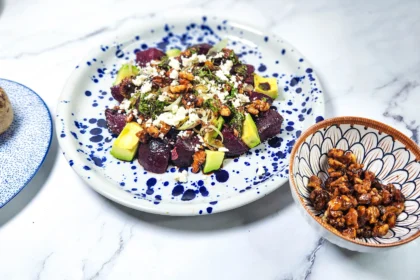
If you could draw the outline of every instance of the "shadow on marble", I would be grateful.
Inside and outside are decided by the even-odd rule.
[[[183,231],[207,231],[224,230],[259,222],[279,212],[293,204],[293,200],[288,182],[278,189],[264,197],[247,205],[225,212],[209,215],[186,217],[165,216],[147,213],[131,209],[111,201],[105,198],[103,198],[106,203],[140,221],[152,224],[158,226]]]
[[[0,228],[6,224],[23,210],[32,200],[38,193],[48,178],[55,163],[57,157],[58,147],[58,143],[55,132],[53,134],[52,141],[50,149],[48,154],[42,166],[37,173],[24,189],[18,194],[2,208],[0,210]]]
[[[5,7],[5,3],[4,0],[0,0],[0,16],[1,16],[3,12]]]

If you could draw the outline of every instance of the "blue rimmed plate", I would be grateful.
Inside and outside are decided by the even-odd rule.
[[[52,138],[52,120],[48,109],[45,103],[35,92],[23,85],[9,80],[0,79],[0,87],[4,89],[10,100],[14,111],[14,119],[12,125],[7,131],[0,135],[0,208],[2,207],[22,190],[34,176],[42,164],[48,152]]]
[[[98,192],[115,201],[132,208],[154,213],[173,215],[194,215],[214,213],[238,207],[262,197],[288,181],[288,162],[293,144],[302,131],[322,118],[324,114],[323,91],[311,65],[296,49],[276,35],[266,33],[239,23],[211,16],[200,16],[184,13],[170,18],[152,18],[139,25],[133,26],[115,38],[93,50],[77,67],[67,83],[61,96],[57,109],[57,133],[61,147],[69,163],[82,178]],[[241,59],[255,66],[258,74],[276,77],[281,91],[281,97],[273,103],[285,119],[283,127],[278,136],[260,145],[241,157],[234,159],[225,160],[223,169],[211,175],[189,174],[187,183],[176,183],[175,176],[178,170],[170,166],[165,174],[158,175],[145,171],[136,161],[128,163],[115,160],[109,153],[113,139],[106,127],[104,116],[104,111],[107,106],[111,107],[116,104],[111,95],[109,89],[121,64],[135,58],[135,51],[156,47],[165,50],[175,47],[182,49],[194,43],[215,43],[224,38],[230,39],[228,47],[234,49]]]

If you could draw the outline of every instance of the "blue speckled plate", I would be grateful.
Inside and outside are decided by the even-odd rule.
[[[32,90],[18,83],[8,80],[0,79],[0,87],[4,89],[10,100],[14,111],[14,119],[10,128],[0,135],[0,208],[2,207],[22,190],[33,177],[41,166],[48,152],[51,143],[52,135],[52,120],[48,108],[42,99]]]
[[[214,17],[180,15],[170,19],[149,19],[106,44],[98,46],[76,68],[64,89],[57,108],[57,132],[60,144],[69,163],[84,180],[97,191],[107,197],[126,206],[153,213],[172,215],[191,215],[208,214],[228,210],[251,202],[266,195],[286,182],[288,178],[288,165],[291,149],[297,137],[309,126],[323,119],[324,109],[322,89],[312,67],[302,55],[290,45],[275,35],[262,32],[238,23]],[[157,47],[163,50],[174,47],[182,49],[189,45],[200,42],[216,43],[223,38],[229,38],[229,47],[234,49],[245,62],[253,64],[261,75],[277,77],[282,96],[274,104],[285,118],[284,125],[278,136],[260,145],[239,158],[226,160],[223,169],[211,175],[195,174],[189,173],[188,182],[180,184],[175,181],[176,168],[170,166],[166,174],[158,175],[147,172],[136,161],[129,163],[118,161],[109,154],[113,139],[106,127],[104,116],[104,109],[115,105],[109,90],[120,64],[135,58],[134,52],[152,47]],[[264,168],[263,176],[259,171]]]

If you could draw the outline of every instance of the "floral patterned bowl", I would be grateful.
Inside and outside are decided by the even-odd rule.
[[[309,128],[297,141],[291,153],[289,178],[291,190],[295,201],[306,218],[324,237],[334,244],[351,250],[363,252],[374,252],[381,249],[395,247],[409,242],[420,236],[420,148],[412,141],[400,132],[382,123],[367,119],[355,117],[338,117],[321,122]],[[343,236],[334,228],[321,220],[322,213],[314,209],[310,200],[307,185],[309,177],[317,174],[324,182],[327,177],[327,152],[333,147],[353,152],[357,157],[358,162],[362,162],[367,169],[375,173],[378,178],[385,184],[392,183],[403,192],[406,198],[405,205],[405,211],[398,216],[396,226],[390,230],[384,237],[362,238],[351,239]]]

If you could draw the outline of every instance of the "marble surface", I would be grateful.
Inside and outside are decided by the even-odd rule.
[[[394,250],[376,255],[354,253],[338,248],[323,239],[303,220],[294,204],[287,184],[259,201],[232,211],[203,217],[169,217],[152,215],[124,208],[102,197],[82,182],[65,161],[54,138],[51,150],[44,165],[29,185],[12,201],[0,210],[0,279],[338,279],[419,279],[420,240]],[[96,47],[104,40],[131,25],[140,25],[152,15],[178,13],[187,8],[201,12],[213,12],[235,19],[248,18],[249,24],[277,33],[297,47],[313,64],[324,86],[326,97],[326,116],[353,115],[368,117],[388,123],[418,141],[420,120],[417,108],[420,101],[420,2],[388,0],[380,1],[313,1],[235,0],[121,1],[110,0],[96,1],[0,0],[0,77],[18,81],[30,87],[42,96],[53,113],[63,85],[77,63],[91,48]]]

